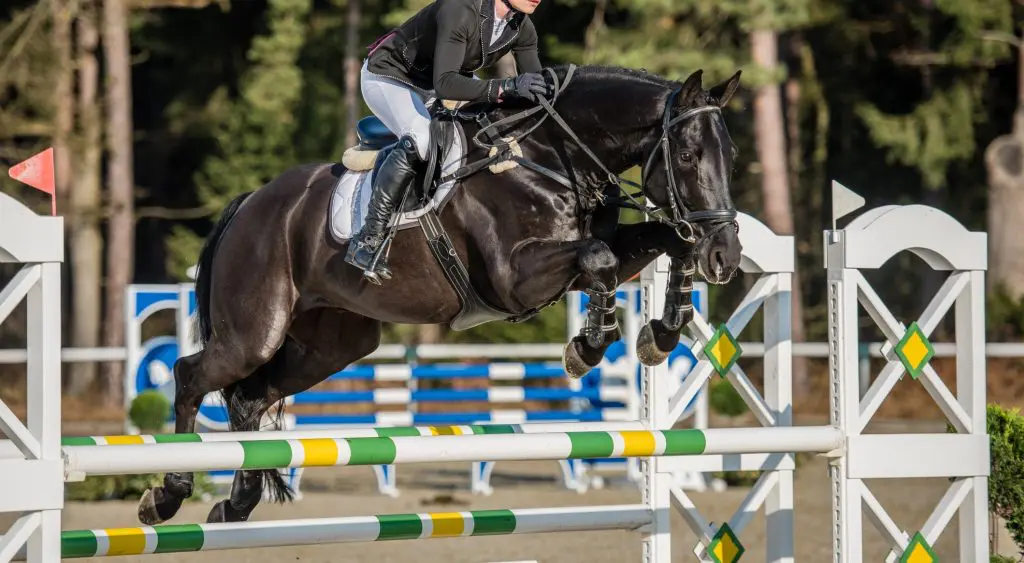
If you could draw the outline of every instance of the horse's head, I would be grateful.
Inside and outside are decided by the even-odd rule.
[[[740,72],[706,92],[701,85],[702,70],[692,74],[668,96],[655,143],[650,149],[643,168],[645,197],[668,215],[683,238],[695,244],[694,252],[700,274],[709,282],[719,284],[728,282],[734,275],[740,263],[742,249],[735,220],[736,212],[730,193],[731,177],[735,150],[721,111],[735,92],[739,84]]]

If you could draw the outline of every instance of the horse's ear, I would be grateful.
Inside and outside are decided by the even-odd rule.
[[[738,70],[731,78],[711,88],[709,92],[712,98],[717,99],[719,107],[725,107],[738,88],[740,82],[741,70]]]
[[[691,74],[684,82],[679,93],[678,98],[680,105],[688,105],[693,102],[697,95],[702,92],[702,69],[698,69]]]

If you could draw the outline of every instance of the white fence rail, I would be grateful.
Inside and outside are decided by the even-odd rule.
[[[512,357],[535,358],[561,358],[563,344],[435,344],[412,347],[396,344],[383,345],[367,358],[373,360],[384,360],[411,359],[426,360],[462,357],[495,358]],[[122,347],[104,348],[65,348],[60,352],[64,363],[126,361],[126,349]],[[986,356],[990,358],[1024,358],[1024,342],[991,342],[986,345]],[[823,342],[793,342],[792,347],[794,357],[827,358],[829,353],[828,343]],[[0,349],[0,364],[17,364],[26,362],[27,354],[25,349]],[[759,342],[741,342],[744,357],[761,357],[764,353],[764,345]],[[935,357],[955,357],[956,343],[934,342]],[[867,355],[873,358],[883,358],[881,351],[883,343],[875,342],[861,345],[861,358]]]

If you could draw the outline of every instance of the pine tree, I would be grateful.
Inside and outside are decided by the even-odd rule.
[[[248,52],[250,67],[241,79],[238,99],[228,100],[227,88],[222,88],[211,102],[215,114],[221,116],[220,125],[214,133],[219,150],[217,154],[208,158],[196,178],[199,199],[212,211],[217,212],[237,195],[255,190],[296,163],[294,141],[298,130],[296,117],[304,86],[303,72],[298,63],[308,32],[306,18],[311,9],[312,0],[269,0],[265,18],[268,30],[266,34],[256,37]],[[177,226],[168,240],[171,265],[180,276],[196,260],[199,243],[194,232]]]
[[[857,110],[876,144],[887,149],[890,161],[916,169],[928,189],[941,192],[946,186],[950,167],[976,157],[975,126],[984,115],[981,106],[989,73],[994,66],[1012,55],[1006,44],[985,39],[987,33],[1013,33],[1013,0],[978,0],[967,2],[956,0],[936,0],[932,3],[914,0],[900,3],[904,9],[896,12],[905,15],[894,21],[889,34],[901,34],[900,48],[891,52],[891,61],[905,71],[919,76],[919,89],[902,89],[900,105],[907,99],[916,100],[909,111],[891,111],[872,103],[861,103]]]

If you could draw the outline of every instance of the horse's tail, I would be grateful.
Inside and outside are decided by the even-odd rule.
[[[231,220],[241,205],[253,192],[247,192],[236,197],[225,207],[220,218],[207,238],[199,256],[195,280],[195,295],[197,311],[192,329],[194,336],[198,335],[200,343],[205,346],[210,340],[212,333],[210,314],[210,298],[212,279],[212,266],[219,241]]]
[[[226,386],[222,391],[229,416],[229,429],[233,432],[256,431],[262,430],[262,416],[264,411],[269,413],[273,430],[281,430],[283,420],[283,400],[274,411],[268,412],[267,396],[267,381],[268,367],[274,365],[275,360],[271,360],[246,378]],[[262,469],[258,470],[247,470],[247,472],[258,474],[261,479],[260,491],[266,490],[269,494],[269,500],[278,503],[291,502],[294,498],[294,492],[278,469]]]

